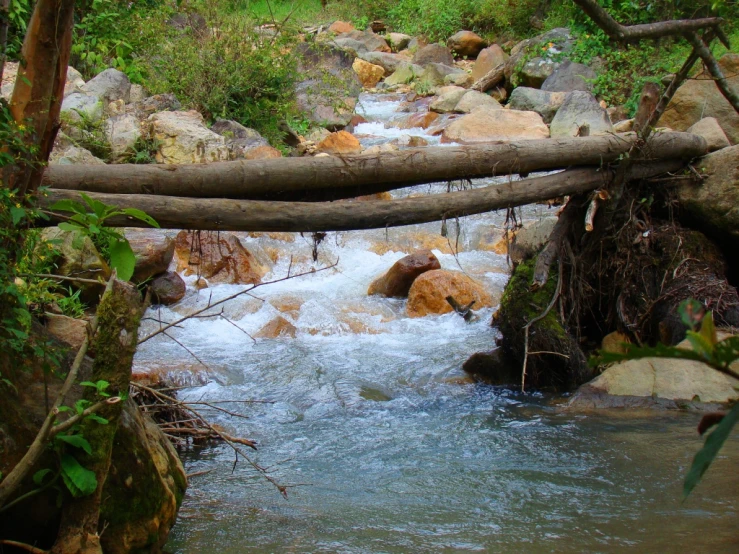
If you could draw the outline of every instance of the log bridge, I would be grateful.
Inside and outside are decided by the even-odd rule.
[[[272,159],[172,166],[166,165],[49,166],[45,171],[42,184],[50,189],[40,204],[46,209],[62,198],[79,200],[81,191],[111,206],[142,209],[164,228],[239,231],[272,231],[313,232],[367,229],[416,224],[503,209],[603,188],[613,181],[619,163],[640,140],[634,132],[615,135],[518,141],[495,144],[419,148],[384,154]],[[668,132],[657,133],[644,144],[639,159],[629,166],[627,179],[649,178],[682,169],[690,160],[708,153],[705,139],[693,134]],[[443,194],[393,200],[340,201],[352,198],[426,183],[510,176],[498,184]],[[124,227],[147,226],[142,222],[124,217],[107,220],[110,225]],[[541,177],[527,178],[529,172],[564,170]],[[62,214],[51,217],[51,224],[65,219]]]

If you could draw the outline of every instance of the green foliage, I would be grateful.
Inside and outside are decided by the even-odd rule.
[[[15,60],[19,59],[27,24],[32,12],[33,4],[32,0],[10,0],[8,15],[9,22],[7,43],[6,48],[8,59]]]
[[[138,164],[152,164],[157,162],[155,156],[161,145],[161,141],[154,138],[151,138],[140,136],[136,140],[132,147],[126,152],[123,158],[123,163]]]
[[[62,455],[60,462],[63,481],[67,488],[74,497],[78,497],[87,496],[94,493],[97,487],[97,480],[94,472],[85,468],[70,454],[66,453]]]
[[[86,149],[96,157],[106,162],[112,162],[112,148],[105,132],[104,123],[102,119],[96,120],[92,118],[85,112],[76,112],[80,118],[73,121],[67,120],[64,122],[72,129],[70,133],[74,137],[70,137],[76,145]]]
[[[84,203],[71,200],[63,200],[56,202],[50,209],[54,211],[72,212],[67,221],[59,224],[60,229],[77,233],[81,236],[89,236],[102,255],[106,256],[112,268],[117,270],[118,278],[126,281],[130,279],[133,274],[135,263],[135,256],[127,239],[118,231],[104,225],[108,219],[119,216],[125,216],[137,219],[157,228],[159,227],[156,221],[141,210],[130,208],[118,208],[109,206],[86,195],[81,193]]]

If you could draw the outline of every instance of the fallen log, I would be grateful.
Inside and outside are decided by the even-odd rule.
[[[514,181],[482,188],[451,193],[389,201],[343,202],[321,203],[261,201],[224,199],[197,199],[148,195],[121,195],[90,193],[91,197],[116,207],[138,208],[153,217],[162,228],[244,231],[274,231],[307,232],[353,230],[390,227],[421,223],[480,213],[527,204],[555,197],[579,193],[607,186],[613,179],[614,171],[609,168],[590,167],[574,169],[551,175]],[[682,168],[685,164],[678,160],[635,164],[628,174],[631,179],[650,177]],[[48,209],[54,202],[64,199],[80,200],[80,192],[50,189],[46,197],[39,199],[43,208]],[[144,222],[125,217],[106,219],[107,224],[120,227],[145,226]],[[65,217],[51,216],[51,223],[63,221]]]
[[[498,85],[503,81],[505,74],[505,62],[492,69],[482,77],[475,82],[469,89],[474,90],[481,92],[485,92]]]
[[[139,194],[185,197],[292,200],[332,200],[369,194],[424,183],[495,176],[600,164],[617,160],[631,149],[637,139],[635,133],[616,135],[520,141],[498,144],[422,148],[378,155],[364,154],[345,156],[290,158],[184,165],[108,165],[104,166],[54,165],[45,169],[43,184],[49,188],[118,194]],[[648,159],[689,159],[706,153],[705,140],[687,133],[661,133],[650,140],[647,147]]]

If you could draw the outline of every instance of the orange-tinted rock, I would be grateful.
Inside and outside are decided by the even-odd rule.
[[[338,34],[348,33],[355,30],[355,27],[351,23],[340,21],[336,21],[329,27],[328,31],[333,33]]]
[[[345,131],[338,131],[331,134],[315,146],[318,152],[333,154],[355,154],[361,152],[362,148],[358,139],[351,134]]]
[[[280,296],[280,297],[269,299],[269,303],[279,311],[290,315],[296,319],[305,300],[296,296]]]
[[[446,296],[451,296],[461,305],[466,305],[475,300],[474,309],[492,306],[491,296],[480,283],[460,272],[438,269],[423,273],[413,282],[408,295],[407,313],[409,317],[421,317],[432,314],[442,314],[452,312],[452,308],[446,300]]]
[[[506,62],[509,57],[502,49],[499,45],[495,44],[480,52],[472,69],[472,77],[473,81],[477,81],[493,69]]]
[[[243,159],[250,160],[268,159],[273,158],[278,158],[282,157],[282,153],[280,151],[273,147],[265,145],[250,149],[244,152]]]
[[[429,250],[421,250],[400,259],[390,268],[386,274],[372,282],[368,290],[368,295],[381,295],[391,297],[406,297],[415,279],[420,275],[428,271],[441,269],[440,263],[434,254]]]
[[[355,58],[352,68],[358,76],[364,88],[374,88],[383,77],[385,71],[381,66],[373,64],[359,58]]]
[[[396,126],[401,129],[421,128],[426,129],[439,118],[439,113],[429,111],[422,113],[415,113],[408,116],[399,121]]]
[[[155,304],[170,305],[175,303],[182,299],[186,292],[186,285],[182,278],[175,272],[167,272],[155,278],[151,283],[150,289],[154,305]]]
[[[463,56],[473,58],[477,56],[486,45],[486,41],[482,37],[471,31],[460,31],[448,39],[447,45],[453,53],[461,57]]]
[[[141,282],[153,276],[166,272],[174,254],[174,240],[159,229],[126,229],[125,235],[136,257],[135,269],[132,280],[136,282]]]
[[[207,279],[210,283],[259,284],[268,270],[259,264],[253,255],[244,247],[236,236],[226,233],[211,231],[192,232],[188,231],[180,231],[175,240],[175,248],[177,256],[177,271],[185,270],[185,275],[197,275],[202,279]]]
[[[45,327],[50,334],[75,350],[78,350],[87,336],[87,326],[88,322],[85,320],[72,318],[67,316],[47,313],[45,316],[46,323]]]
[[[254,336],[256,338],[263,338],[272,339],[284,336],[295,337],[297,330],[295,326],[286,319],[281,316],[278,316],[260,329]]]
[[[471,144],[500,141],[549,138],[549,129],[537,112],[494,109],[483,107],[454,121],[443,130],[442,143],[456,142],[462,144]]]

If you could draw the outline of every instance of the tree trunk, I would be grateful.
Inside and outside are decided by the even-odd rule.
[[[294,200],[331,200],[352,197],[424,183],[495,176],[600,164],[615,161],[630,150],[637,138],[634,133],[616,135],[519,141],[509,143],[415,149],[377,155],[366,155],[290,158],[184,165],[110,165],[104,166],[58,165],[47,167],[42,184],[51,188],[120,194],[162,195],[183,197]],[[705,142],[698,137],[684,133],[663,133],[650,140],[648,150],[650,159],[689,159],[706,153]]]
[[[309,203],[216,199],[196,199],[143,195],[119,195],[91,193],[90,196],[109,205],[141,209],[151,216],[164,228],[214,230],[312,232],[369,229],[414,224],[486,212],[601,188],[609,184],[613,177],[613,172],[607,168],[594,167],[573,169],[553,175],[510,182],[478,189],[435,195],[423,198],[410,198],[388,201],[379,200],[360,202]],[[648,177],[679,169],[684,165],[680,160],[637,164],[629,174],[630,178]],[[78,191],[51,190],[48,196],[40,200],[46,209],[58,200],[67,199],[81,200]],[[105,222],[114,226],[145,226],[141,222],[124,217],[119,217]]]

